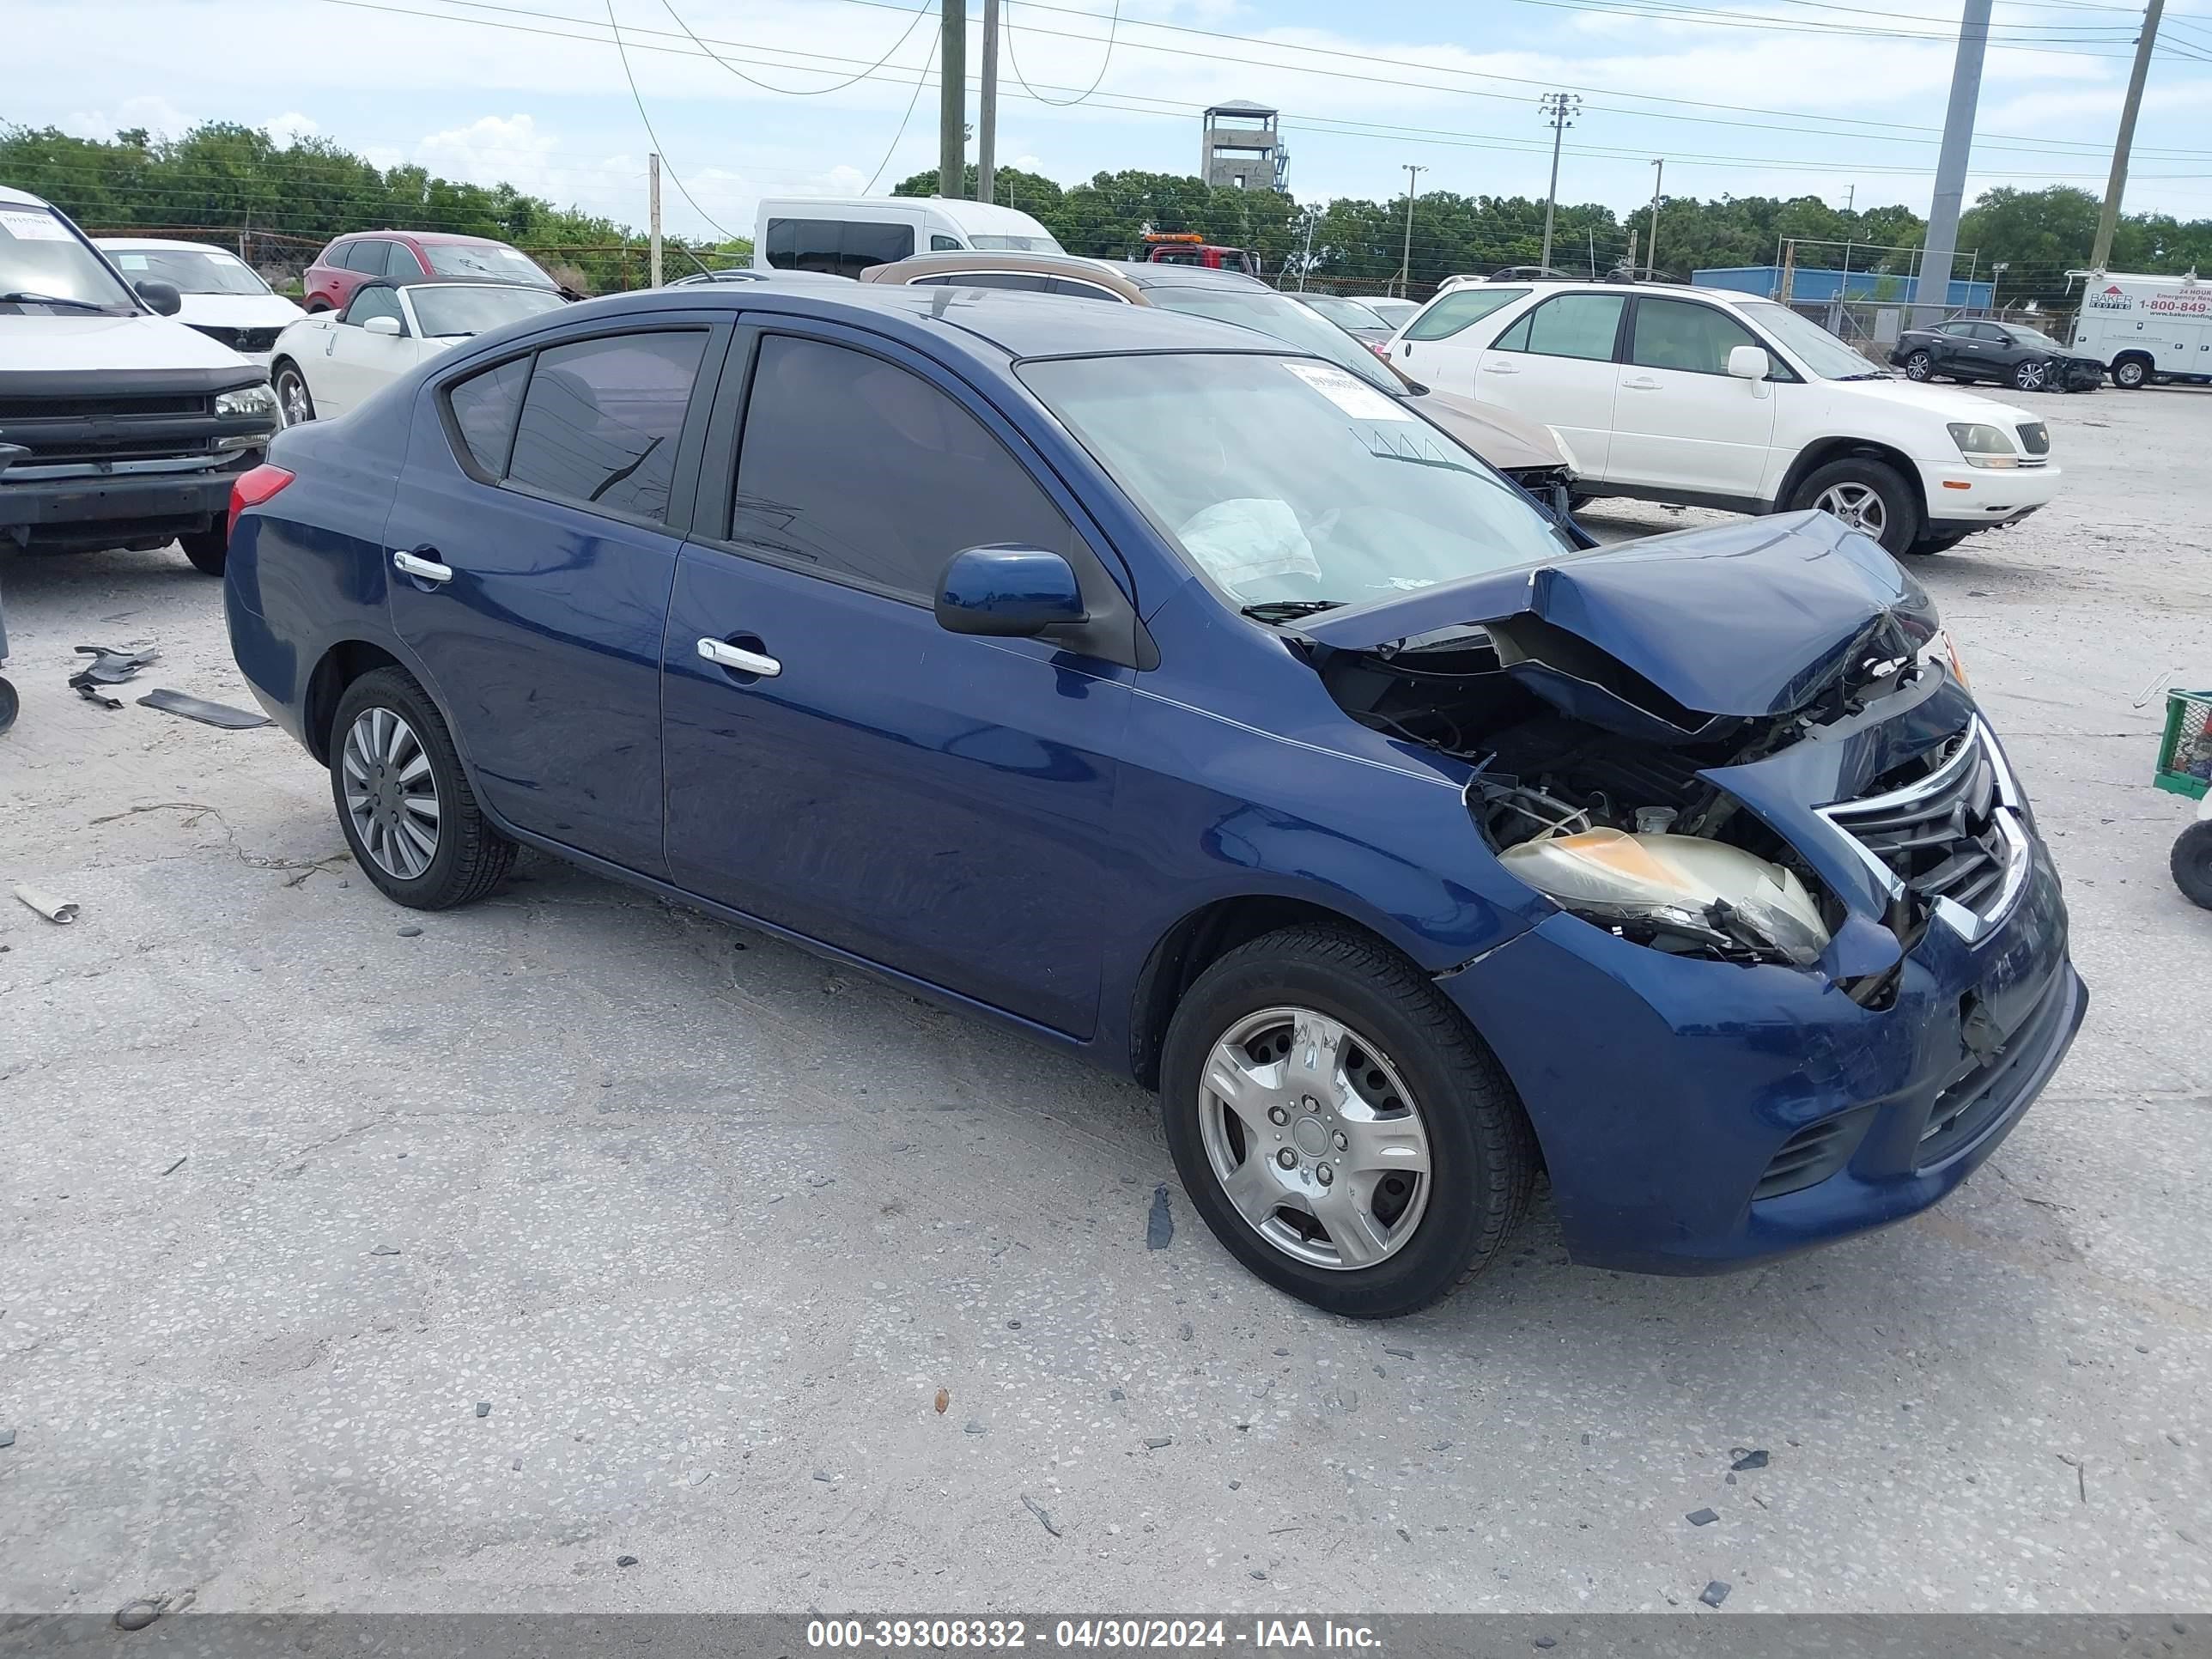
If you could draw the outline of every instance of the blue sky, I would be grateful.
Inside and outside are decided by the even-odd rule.
[[[1304,0],[1125,0],[1116,21],[1111,0],[1012,0],[1000,158],[1069,182],[1109,168],[1194,169],[1200,107],[1239,97],[1280,107],[1298,197],[1397,196],[1413,162],[1424,189],[1540,195],[1549,156],[1535,98],[1549,84],[1580,88],[1584,102],[1562,161],[1561,197],[1626,208],[1650,197],[1653,157],[1665,156],[1669,195],[1783,193],[1927,207],[1958,8],[1917,0],[1482,0],[1450,7],[1377,0],[1355,7]],[[641,223],[648,143],[608,27],[607,0],[377,0],[393,10],[325,0],[118,0],[90,12],[73,0],[11,0],[10,58],[0,118],[103,136],[123,125],[172,131],[207,118],[324,134],[376,158],[524,188]],[[905,0],[612,0],[647,113],[696,210],[671,185],[665,208],[672,229],[747,231],[762,194],[876,191],[935,163],[935,84],[917,87],[936,29]],[[2137,14],[2117,3],[2001,0],[1981,108],[1972,188],[2069,181],[2100,191]],[[2195,113],[2212,92],[2212,0],[2172,8],[2153,70],[2127,206],[2212,216],[2212,141]],[[100,49],[86,51],[82,31],[96,17]]]

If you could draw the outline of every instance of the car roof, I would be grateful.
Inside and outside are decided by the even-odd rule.
[[[1006,272],[1071,278],[1099,283],[1128,298],[1133,298],[1135,284],[1126,282],[1122,271],[1109,262],[1072,254],[1018,251],[958,250],[916,254],[902,260],[868,268],[859,280],[874,284],[896,286],[937,276],[957,276],[964,272]]]
[[[512,246],[497,239],[452,233],[386,228],[346,233],[332,239],[332,245],[365,238],[404,238],[423,245],[458,245],[505,247]]]
[[[857,283],[838,287],[702,284],[684,289],[643,290],[586,302],[577,311],[685,310],[712,307],[782,313],[843,323],[921,344],[942,338],[947,328],[959,332],[958,349],[973,353],[978,346],[1010,359],[1183,352],[1304,356],[1287,343],[1238,325],[1153,307],[1104,305],[1093,299],[953,285],[912,286]]]
[[[370,287],[414,289],[448,287],[461,288],[503,288],[539,295],[555,292],[544,284],[514,281],[504,278],[441,275],[423,276],[374,276],[358,285],[356,291]]]
[[[1674,283],[1583,279],[1517,282],[1510,285],[1526,288],[1542,298],[1562,293],[1581,292],[1623,295],[1632,293],[1654,296],[1693,299],[1734,307],[1740,305],[1771,303],[1765,295],[1724,289]],[[1467,291],[1465,286],[1448,292]]]
[[[0,184],[0,201],[14,205],[47,207],[52,205],[40,198]]]

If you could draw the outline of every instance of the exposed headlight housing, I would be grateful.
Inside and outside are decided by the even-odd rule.
[[[1954,640],[1947,629],[1939,627],[1916,654],[1916,662],[1923,665],[1932,661],[1943,663],[1962,687],[1971,690],[1971,681]]]
[[[273,428],[277,421],[278,404],[270,384],[264,382],[219,393],[215,400],[214,411],[218,419],[264,419]],[[215,446],[217,450],[257,449],[267,441],[268,434],[263,431],[227,434],[217,438]]]
[[[2019,454],[2011,437],[2000,427],[1981,423],[1950,423],[1947,428],[1967,465],[1978,467],[2002,469],[2017,468],[2021,463]]]
[[[1691,943],[1806,965],[1816,961],[1832,937],[1814,898],[1796,873],[1731,845],[1694,836],[1626,832],[1601,828],[1519,843],[1504,851],[1500,861],[1518,878],[1583,918],[1606,927],[1644,927]]]

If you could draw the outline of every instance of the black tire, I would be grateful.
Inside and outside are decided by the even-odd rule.
[[[179,546],[192,566],[203,574],[220,577],[226,568],[228,535],[227,525],[219,525],[206,531],[184,534],[178,538]]]
[[[2199,821],[2185,830],[2175,843],[2171,858],[2171,870],[2177,886],[2196,905],[2212,910],[2212,821]]]
[[[1821,466],[1802,481],[1790,500],[1793,511],[1815,507],[1828,491],[1856,485],[1872,491],[1881,501],[1882,523],[1875,538],[1893,556],[1911,550],[1920,538],[1923,521],[1922,510],[1912,488],[1894,466],[1869,457],[1850,457]]]
[[[2016,390],[2033,392],[2046,392],[2053,389],[2052,374],[2054,366],[2047,359],[2037,360],[2025,360],[2014,366],[2010,376],[2011,383]]]
[[[1952,532],[1925,531],[1907,551],[1913,556],[1933,556],[1948,550],[1960,543],[1968,532],[1964,531]]]
[[[1449,1294],[1496,1257],[1527,1210],[1539,1164],[1533,1135],[1516,1091],[1478,1035],[1427,976],[1380,942],[1350,929],[1305,925],[1270,933],[1228,952],[1204,972],[1177,1005],[1163,1052],[1162,1094],[1166,1135],[1187,1195],[1219,1241],[1261,1279],[1317,1307],[1347,1317],[1379,1318],[1407,1315]],[[1428,1139],[1430,1194],[1409,1237],[1374,1265],[1354,1269],[1305,1263],[1269,1243],[1234,1206],[1208,1158],[1202,1124],[1201,1082],[1216,1043],[1249,1016],[1282,1006],[1307,1009],[1342,1023],[1362,1043],[1371,1043],[1403,1080]]]
[[[2110,372],[2115,387],[2129,390],[2141,389],[2150,380],[2150,366],[2142,357],[2124,357],[2113,364]]]
[[[20,698],[11,683],[3,678],[0,678],[0,732],[4,732],[15,722],[20,708]]]
[[[380,668],[354,680],[340,699],[327,739],[333,807],[357,865],[386,896],[412,909],[442,910],[474,902],[491,891],[513,867],[518,847],[493,827],[479,809],[441,714],[410,675],[398,668]],[[434,848],[423,868],[410,876],[386,867],[368,844],[349,805],[345,771],[347,736],[363,715],[380,709],[398,715],[418,741],[421,753],[428,759],[436,810]]]
[[[289,359],[279,359],[272,378],[272,389],[278,403],[281,420],[286,427],[308,422],[317,418],[311,394],[301,371]],[[300,412],[295,419],[294,413],[295,407]]]
[[[1904,374],[1907,380],[1917,382],[1926,382],[1934,379],[1932,355],[1925,350],[1915,350],[1908,355],[1902,366]]]

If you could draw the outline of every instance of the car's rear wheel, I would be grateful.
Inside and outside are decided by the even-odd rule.
[[[194,568],[206,574],[221,576],[226,568],[228,533],[227,525],[218,525],[206,531],[184,534],[178,538],[179,546]]]
[[[411,677],[398,668],[383,668],[356,679],[340,699],[328,741],[332,794],[340,824],[358,865],[386,896],[410,908],[435,911],[470,902],[489,893],[511,868],[518,848],[482,814],[441,715]]]
[[[283,424],[289,428],[313,422],[316,417],[313,399],[300,368],[289,360],[280,360],[276,369],[273,386]]]
[[[2115,363],[2111,369],[2111,376],[2116,386],[2124,389],[2141,389],[2149,380],[2149,365],[2141,357],[2126,357]]]
[[[2011,374],[2011,382],[2016,389],[2024,392],[2042,392],[2050,388],[2052,367],[2047,360],[2030,359],[2016,364]]]
[[[1817,469],[1799,485],[1790,503],[1794,509],[1824,509],[1879,543],[1894,556],[1911,549],[1920,536],[1921,512],[1912,489],[1895,467],[1869,457],[1850,457]]]
[[[1907,551],[1916,555],[1933,555],[1943,552],[1956,545],[1969,532],[1965,531],[1929,531],[1924,532]]]
[[[1902,367],[1906,379],[1915,381],[1928,381],[1933,376],[1933,362],[1931,355],[1927,350],[1916,350],[1908,355]]]
[[[2188,827],[2176,842],[2170,860],[2173,879],[2183,894],[2197,905],[2212,910],[2212,821],[2203,821]]]
[[[1532,1134],[1512,1086],[1465,1019],[1425,975],[1382,944],[1349,929],[1303,926],[1271,933],[1230,951],[1198,978],[1177,1006],[1163,1054],[1162,1086],[1167,1138],[1192,1204],[1229,1251],[1268,1283],[1325,1310],[1358,1318],[1410,1313],[1444,1296],[1492,1260],[1526,1210],[1537,1165]]]

